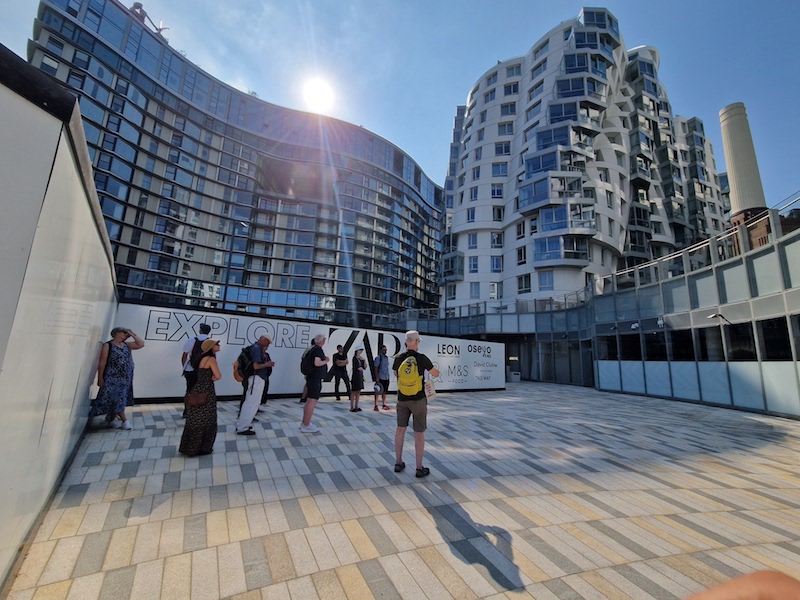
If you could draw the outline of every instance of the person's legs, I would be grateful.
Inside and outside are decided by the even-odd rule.
[[[425,432],[416,432],[415,430],[414,435],[415,442],[416,464],[416,469],[423,469],[423,458],[425,442]]]
[[[306,427],[310,425],[314,410],[318,399],[309,397],[306,402],[303,411],[302,425],[306,426]]]
[[[404,437],[407,429],[407,427],[402,427],[398,426],[396,429],[395,438],[396,462],[395,464],[399,465],[403,464],[402,457],[404,441]]]
[[[249,429],[257,411],[260,401],[264,384],[264,380],[260,377],[253,375],[248,380],[248,388],[244,402],[240,411],[239,417],[236,423],[236,428],[238,434]]]

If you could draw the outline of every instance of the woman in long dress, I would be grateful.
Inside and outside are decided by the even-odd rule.
[[[133,380],[134,364],[132,358],[131,351],[144,347],[145,342],[128,328],[116,327],[111,332],[111,340],[102,346],[98,367],[97,384],[100,388],[96,398],[92,403],[90,411],[90,418],[104,413],[108,427],[120,428],[129,430],[133,428],[125,415],[125,407],[133,404]]]
[[[186,407],[186,421],[179,448],[179,452],[188,456],[206,455],[211,453],[217,433],[217,417],[216,396],[214,382],[222,378],[215,355],[220,350],[220,341],[208,339],[201,344],[202,353],[194,367],[198,374],[197,381],[190,392],[207,394],[207,402],[200,406]]]
[[[361,392],[364,386],[364,372],[368,366],[366,360],[362,355],[364,350],[363,346],[359,346],[355,349],[355,353],[352,365],[350,412],[359,412],[363,410],[358,406]]]

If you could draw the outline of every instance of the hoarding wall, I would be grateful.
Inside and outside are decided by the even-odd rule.
[[[199,333],[199,324],[204,323],[211,325],[211,337],[223,342],[218,358],[224,378],[216,384],[217,395],[241,395],[241,385],[232,378],[232,365],[243,346],[254,343],[262,334],[267,334],[274,340],[268,352],[276,364],[270,379],[269,395],[284,396],[299,395],[305,383],[299,369],[302,354],[316,334],[323,333],[328,338],[323,348],[328,357],[336,352],[336,346],[341,344],[351,360],[357,346],[364,345],[364,356],[371,366],[381,346],[386,344],[389,358],[404,349],[404,333],[333,326],[312,322],[293,321],[257,316],[221,314],[120,303],[115,324],[130,328],[145,339],[146,347],[135,352],[134,396],[139,400],[181,397],[185,391],[185,382],[181,375],[181,355],[185,342]],[[424,335],[418,351],[427,355],[442,373],[435,383],[439,391],[457,390],[505,389],[505,349],[503,344]],[[370,392],[373,379],[371,371],[366,377],[365,391]],[[323,384],[323,394],[333,393],[333,382]],[[396,391],[396,384],[391,384],[390,391]]]

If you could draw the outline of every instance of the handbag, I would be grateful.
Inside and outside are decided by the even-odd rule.
[[[436,392],[433,379],[429,379],[424,383],[424,388],[427,400],[429,402],[435,399],[436,395]]]
[[[205,405],[208,401],[208,397],[207,393],[195,392],[191,392],[186,394],[184,398],[184,402],[186,407],[197,407]]]

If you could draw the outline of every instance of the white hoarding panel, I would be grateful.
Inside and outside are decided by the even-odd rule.
[[[327,356],[333,355],[340,343],[351,360],[357,346],[364,345],[364,355],[371,367],[382,345],[386,345],[390,358],[404,349],[404,333],[361,329],[311,322],[283,320],[279,318],[224,314],[140,305],[120,304],[115,325],[131,328],[145,340],[146,346],[133,354],[135,364],[134,395],[139,399],[175,398],[184,395],[185,384],[181,374],[181,356],[184,343],[198,333],[199,325],[204,322],[211,326],[211,337],[222,342],[218,360],[224,378],[216,384],[217,395],[228,396],[241,394],[241,385],[232,378],[232,365],[242,348],[253,343],[263,334],[269,334],[274,341],[269,348],[270,357],[276,364],[270,378],[269,394],[281,396],[300,394],[305,383],[299,369],[302,354],[316,334],[323,333],[328,338],[323,348]],[[505,389],[505,347],[502,343],[478,342],[423,334],[419,351],[428,356],[441,373],[435,384],[438,390]],[[366,376],[365,390],[370,393],[373,379],[371,370]],[[333,393],[333,382],[323,384],[323,394]],[[391,383],[390,392],[396,391],[396,384]]]

